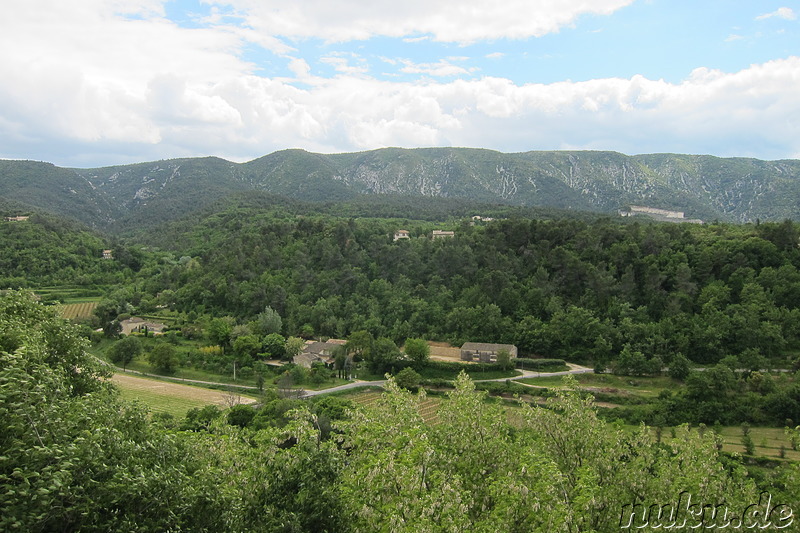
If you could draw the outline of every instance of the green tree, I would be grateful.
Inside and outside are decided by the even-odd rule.
[[[378,374],[382,372],[390,371],[395,364],[400,360],[400,350],[392,340],[385,337],[376,339],[369,353],[368,363],[371,372]]]
[[[370,358],[370,353],[375,342],[373,336],[367,331],[362,330],[352,333],[348,339],[346,346],[348,353],[353,355],[355,361],[365,360]]]
[[[240,404],[231,407],[227,414],[226,418],[228,424],[243,428],[248,426],[255,416],[255,412],[252,406]]]
[[[269,359],[282,359],[287,357],[286,347],[287,341],[283,336],[278,333],[270,333],[264,337],[261,344],[264,352]]]
[[[127,336],[113,344],[109,349],[107,353],[111,361],[116,364],[122,365],[124,370],[132,360],[143,352],[143,348],[141,342],[137,337]]]
[[[295,356],[300,354],[305,346],[305,342],[302,338],[298,337],[288,337],[285,342],[284,349],[285,356],[287,360],[291,361]]]
[[[421,380],[420,374],[410,367],[406,367],[395,375],[394,379],[399,387],[413,391],[417,389]]]
[[[237,337],[233,342],[233,349],[235,353],[246,358],[254,358],[261,350],[262,344],[259,338],[255,335],[250,334]]]
[[[513,368],[514,364],[512,360],[511,353],[506,349],[500,349],[497,353],[497,364],[501,365],[504,370],[509,370]]]
[[[262,313],[257,316],[254,322],[253,328],[255,333],[264,336],[281,332],[283,323],[280,314],[269,306],[267,306]]]
[[[179,365],[180,361],[176,348],[172,345],[167,343],[159,343],[153,347],[147,355],[148,362],[160,372],[172,374]]]
[[[185,529],[196,531],[224,530],[236,521],[228,510],[228,492],[197,473],[216,468],[210,451],[200,443],[151,425],[144,409],[122,402],[106,380],[96,379],[108,373],[87,351],[74,326],[55,317],[52,308],[44,308],[28,295],[12,293],[0,297],[0,411],[4,430],[0,434],[0,499],[3,511],[0,515],[0,531],[165,531]],[[210,514],[196,512],[200,507]]]
[[[212,343],[223,347],[223,348],[231,346],[231,336],[233,332],[233,328],[235,324],[235,320],[231,317],[224,317],[212,319],[206,330],[206,334],[208,338]]]
[[[428,361],[430,356],[430,348],[428,344],[424,339],[414,338],[409,338],[405,340],[404,348],[405,352],[408,357],[413,363],[414,367],[418,369],[422,368]]]
[[[688,376],[691,370],[689,361],[682,353],[677,353],[672,358],[672,360],[669,366],[668,373],[671,378],[679,380],[685,380]]]

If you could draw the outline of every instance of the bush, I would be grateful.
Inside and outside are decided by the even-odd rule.
[[[239,404],[232,407],[227,414],[227,424],[237,426],[243,428],[247,427],[251,422],[255,416],[255,411],[250,405],[243,405]]]
[[[545,358],[539,359],[521,358],[517,358],[513,360],[517,369],[531,370],[543,372],[552,371],[558,371],[562,370],[567,366],[565,361],[562,359],[547,359]]]
[[[502,395],[507,394],[516,395],[531,394],[537,392],[536,389],[530,388],[518,383],[507,380],[504,382],[487,382],[475,383],[476,390],[485,390],[491,395]]]
[[[395,375],[395,380],[398,386],[412,391],[416,391],[421,381],[421,376],[412,367],[406,367]]]

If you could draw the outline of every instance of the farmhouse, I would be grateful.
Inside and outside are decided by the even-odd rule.
[[[478,361],[483,363],[496,362],[498,352],[502,350],[507,350],[512,358],[517,357],[517,349],[516,345],[504,344],[482,343],[468,342],[461,347],[461,360],[466,361]]]
[[[16,222],[27,221],[29,218],[29,216],[13,216],[9,217],[4,217],[5,222]]]
[[[293,363],[310,369],[314,363],[322,363],[329,367],[333,365],[334,361],[334,350],[347,342],[345,340],[335,339],[330,339],[326,342],[314,341],[307,341],[301,353],[293,357]]]
[[[105,259],[109,259],[107,260],[113,259],[113,254],[112,250],[108,249],[104,249],[102,252],[102,258]]]
[[[454,231],[433,230],[432,235],[432,239],[437,239],[450,238],[454,237]]]
[[[408,230],[398,229],[394,234],[394,236],[393,241],[397,241],[401,239],[409,239],[410,237],[409,232]]]
[[[134,332],[139,332],[139,333],[147,331],[155,335],[159,335],[163,333],[166,328],[165,324],[149,321],[139,317],[131,317],[131,318],[121,321],[122,330],[121,332],[126,335],[129,335]]]

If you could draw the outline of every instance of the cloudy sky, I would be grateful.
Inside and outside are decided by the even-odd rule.
[[[559,149],[615,150],[628,154],[671,152],[756,157],[766,159],[800,158],[800,2],[794,0],[509,0],[499,3],[476,0],[29,0],[4,3],[0,30],[0,158],[46,160],[63,166],[88,167],[187,156],[216,155],[236,162],[249,160],[288,147],[326,153],[358,151],[384,147],[466,146],[511,152]]]

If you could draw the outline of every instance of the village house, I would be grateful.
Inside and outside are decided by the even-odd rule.
[[[397,241],[401,239],[409,239],[410,237],[409,231],[407,230],[400,229],[395,232],[394,235],[393,241]]]
[[[158,322],[148,321],[139,317],[132,317],[120,322],[122,329],[121,333],[128,335],[135,332],[140,333],[148,332],[154,335],[158,335],[162,334],[166,328],[166,325]]]
[[[311,368],[314,363],[321,363],[328,367],[332,367],[334,362],[334,350],[338,347],[346,344],[347,340],[335,339],[330,339],[326,342],[316,341],[307,341],[301,353],[293,357],[293,364],[307,368]]]
[[[432,235],[432,239],[437,239],[450,238],[454,237],[454,231],[433,230]]]
[[[108,260],[113,259],[113,254],[112,250],[108,249],[104,249],[102,252],[102,258]]]
[[[4,217],[5,222],[16,222],[27,221],[29,218],[29,216],[13,216],[9,217]]]
[[[516,345],[468,342],[463,344],[460,351],[461,355],[461,360],[466,361],[478,361],[482,363],[489,363],[497,361],[497,355],[500,350],[507,350],[512,358],[516,358],[518,353]]]

